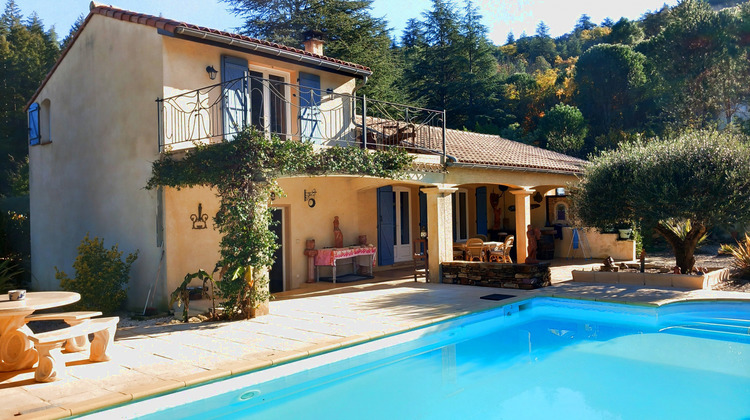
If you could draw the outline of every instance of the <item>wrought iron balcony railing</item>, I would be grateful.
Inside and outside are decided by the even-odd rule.
[[[159,144],[160,151],[191,148],[196,144],[217,142],[231,138],[245,127],[254,126],[267,133],[277,135],[283,139],[310,141],[325,146],[339,145],[369,148],[402,147],[412,152],[445,155],[445,112],[374,100],[352,95],[286,83],[282,78],[260,78],[249,74],[244,77],[195,90],[184,92],[158,100]]]

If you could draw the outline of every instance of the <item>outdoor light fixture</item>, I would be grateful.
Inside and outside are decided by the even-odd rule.
[[[427,238],[427,227],[423,225],[420,225],[420,238],[424,239]]]
[[[206,72],[208,73],[209,77],[211,80],[215,80],[218,73],[218,71],[212,66],[210,65],[206,67]]]

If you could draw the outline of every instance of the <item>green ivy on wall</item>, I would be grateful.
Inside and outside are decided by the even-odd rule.
[[[271,194],[284,195],[275,180],[283,176],[344,174],[397,179],[404,176],[414,159],[405,150],[397,148],[373,151],[354,147],[330,147],[316,152],[310,142],[284,141],[275,136],[269,137],[253,128],[248,128],[236,136],[234,140],[208,145],[198,145],[179,158],[176,152],[168,152],[152,164],[152,176],[145,188],[152,189],[161,186],[179,188],[197,186],[207,186],[215,189],[220,200],[220,207],[213,221],[221,233],[220,258],[216,266],[222,269],[217,285],[220,297],[224,299],[225,310],[230,317],[250,317],[251,309],[256,308],[269,299],[267,268],[273,264],[273,254],[277,247],[274,234],[269,228],[272,222],[269,204]]]

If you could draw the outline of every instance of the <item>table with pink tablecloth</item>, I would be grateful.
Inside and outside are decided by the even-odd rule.
[[[337,260],[353,258],[355,273],[357,270],[357,257],[364,256],[368,256],[369,275],[372,276],[373,270],[373,264],[374,256],[376,252],[376,248],[371,246],[352,246],[354,247],[336,248],[329,248],[319,249],[315,258],[316,274],[316,280],[319,280],[319,266],[332,266],[332,277],[333,283],[336,283],[336,278]]]

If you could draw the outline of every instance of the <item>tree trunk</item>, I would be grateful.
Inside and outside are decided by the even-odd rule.
[[[665,238],[672,248],[675,255],[676,265],[681,268],[681,272],[687,274],[693,270],[695,263],[694,252],[698,242],[702,236],[706,233],[707,229],[703,224],[697,223],[691,223],[691,230],[686,234],[684,239],[677,235],[668,228],[660,223],[654,229]]]

